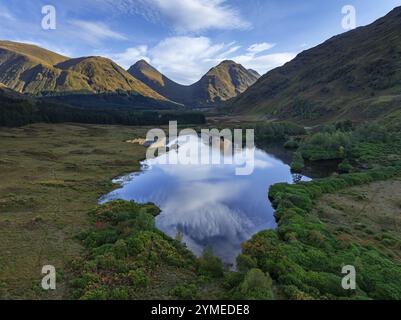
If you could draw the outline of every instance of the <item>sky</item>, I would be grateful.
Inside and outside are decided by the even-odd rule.
[[[104,56],[112,59],[126,69],[141,59],[145,59],[171,79],[183,84],[190,84],[200,79],[210,68],[227,59],[233,60],[257,71],[262,74],[289,61],[302,51],[315,46],[333,36],[345,32],[342,22],[345,15],[341,12],[344,6],[351,5],[355,8],[356,26],[361,26],[369,24],[387,13],[397,6],[401,6],[401,0],[227,0],[32,0],[0,0],[0,39],[32,43],[71,57],[92,56]],[[42,21],[46,14],[41,13],[44,5],[52,5],[55,9],[55,29],[43,29]]]

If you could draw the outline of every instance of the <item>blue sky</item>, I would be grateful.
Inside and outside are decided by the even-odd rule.
[[[341,11],[344,5],[353,5],[356,10],[357,26],[369,24],[395,7],[401,5],[401,0],[213,0],[13,0],[0,0],[0,39],[33,43],[72,57],[98,55],[110,57],[126,69],[140,59],[146,59],[165,74],[174,80],[184,84],[189,84],[197,80],[212,67],[224,59],[232,59],[248,67],[263,73],[292,59],[297,53],[314,46],[334,35],[344,32],[341,22],[343,18]],[[56,30],[43,30],[41,26],[43,5],[53,5],[56,9]]]

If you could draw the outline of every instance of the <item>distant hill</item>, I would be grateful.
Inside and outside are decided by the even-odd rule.
[[[196,83],[189,86],[185,86],[177,83],[165,76],[144,60],[140,60],[128,70],[131,75],[140,80],[159,93],[169,99],[192,107],[213,106],[217,105],[242,93],[250,86],[255,83],[260,76],[256,71],[245,69],[242,65],[238,64],[233,61],[224,61],[217,66],[213,68]]]
[[[345,119],[360,120],[374,119],[387,116],[401,108],[401,7],[398,7],[387,15],[368,26],[359,28],[334,37],[320,45],[316,47],[301,53],[293,60],[282,67],[272,70],[262,77],[244,93],[228,102],[228,107],[233,111],[240,114],[257,116],[262,118],[294,120],[306,123],[320,123],[326,121]]]
[[[99,93],[123,91],[130,92],[150,98],[165,101],[165,98],[131,75],[111,60],[100,57],[90,57],[71,59],[36,46],[27,44],[18,43],[7,41],[0,41],[0,82],[6,85],[13,90],[23,93],[35,94],[74,93]]]
[[[140,60],[128,69],[128,73],[148,86],[163,96],[173,101],[184,104],[189,104],[194,102],[191,94],[191,90],[189,86],[185,86],[177,83],[165,76],[147,62],[144,60]]]
[[[260,76],[257,76],[254,72],[250,72],[241,65],[228,60],[223,62],[211,69],[206,75],[201,78],[201,80],[191,86],[196,97],[208,104],[218,103],[235,97],[244,92],[257,81]]]

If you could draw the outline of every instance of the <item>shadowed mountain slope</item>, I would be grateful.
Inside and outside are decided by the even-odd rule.
[[[371,24],[334,37],[318,46],[303,52],[290,62],[279,68],[272,70],[262,77],[250,88],[246,92],[230,101],[229,106],[235,113],[258,116],[259,118],[288,119],[309,123],[316,123],[344,119],[360,120],[373,119],[385,116],[400,108],[401,102],[401,7],[398,7],[384,17]]]

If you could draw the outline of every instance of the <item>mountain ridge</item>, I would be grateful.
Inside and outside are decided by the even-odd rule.
[[[275,69],[262,76],[259,80],[244,93],[228,102],[226,106],[236,114],[252,115],[268,119],[291,120],[313,124],[323,121],[349,119],[360,121],[377,118],[390,113],[399,106],[401,87],[401,7],[397,7],[385,16],[371,24],[333,37],[319,45],[301,53],[294,59],[283,66]]]
[[[6,85],[10,88],[18,92],[38,95],[52,93],[97,93],[102,92],[102,93],[122,91],[130,92],[154,99],[163,101],[168,100],[132,76],[114,62],[109,59],[101,57],[91,57],[71,58],[63,56],[33,45],[18,43],[7,41],[0,41],[0,82]]]
[[[123,92],[134,95],[140,95],[151,99],[169,102],[190,107],[215,107],[247,90],[260,76],[256,71],[247,69],[231,60],[226,60],[211,69],[198,81],[191,85],[182,85],[168,78],[144,60],[140,60],[126,70],[110,59],[98,56],[71,58],[34,45],[9,41],[0,41],[0,82],[17,92],[34,95],[47,96],[118,93]]]
[[[254,70],[249,71],[242,66],[231,60],[226,60],[211,69],[198,81],[190,85],[183,85],[175,82],[164,75],[146,61],[141,59],[128,69],[129,73],[143,82],[153,89],[171,100],[187,105],[191,105],[196,107],[205,106],[213,106],[230,99],[245,91],[251,85],[261,76]]]

